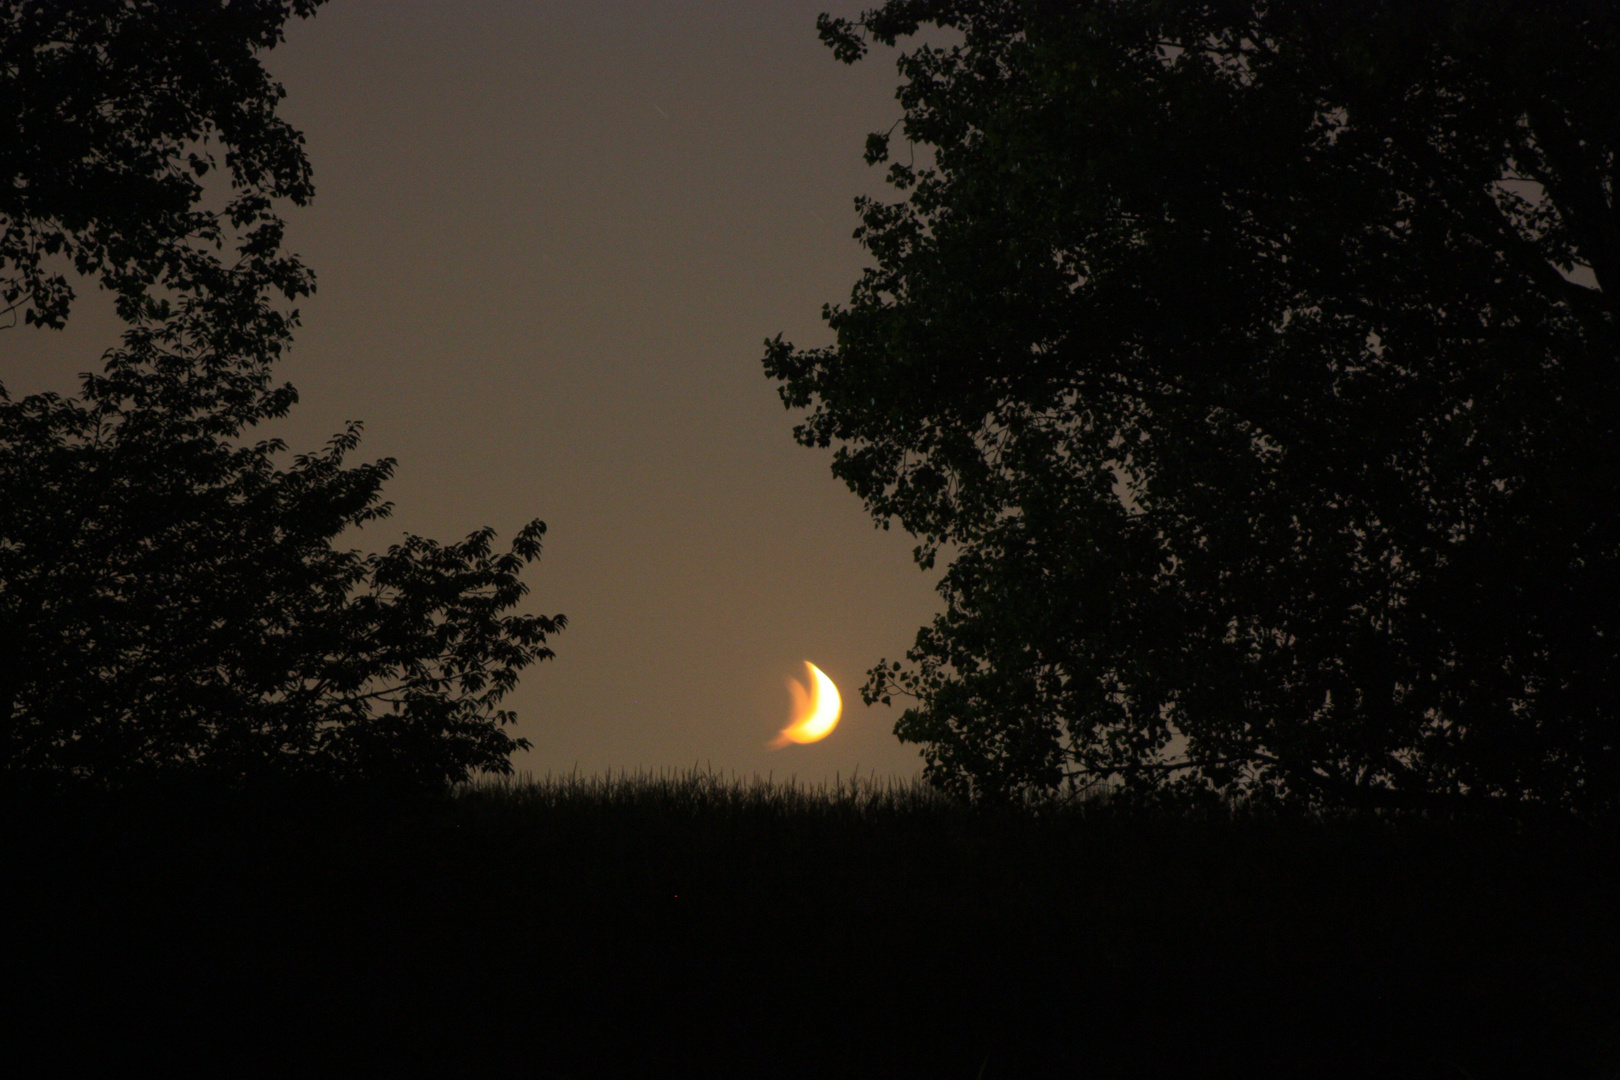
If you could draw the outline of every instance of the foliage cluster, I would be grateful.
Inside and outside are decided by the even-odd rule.
[[[539,555],[544,524],[532,521],[501,554],[488,528],[447,546],[414,536],[370,557],[335,545],[344,532],[388,516],[380,492],[395,462],[344,466],[359,437],[356,422],[319,452],[279,465],[280,439],[248,440],[252,428],[285,415],[298,395],[271,375],[299,320],[288,304],[313,291],[314,277],[284,246],[278,203],[305,204],[313,190],[301,136],[275,114],[284,91],[266,75],[258,55],[280,41],[287,19],[312,15],[319,0],[252,0],[187,6],[118,0],[47,3],[16,0],[0,6],[0,228],[0,292],[16,334],[64,326],[74,300],[73,273],[112,291],[127,329],[73,398],[43,392],[12,401],[0,385],[0,771],[119,784],[142,778],[206,774],[229,785],[295,778],[439,788],[480,771],[509,771],[509,754],[528,745],[501,730],[514,717],[497,706],[527,664],[552,656],[544,641],[565,626],[565,618],[506,614],[526,592],[520,572]]]
[[[1118,778],[1136,792],[1216,791],[1316,806],[1427,806],[1532,803],[1566,812],[1614,809],[1620,789],[1620,304],[1620,11],[1600,0],[1443,0],[1382,4],[1237,0],[893,0],[854,19],[821,18],[822,38],[843,62],[935,26],[958,42],[903,51],[900,133],[928,154],[891,159],[890,134],[872,135],[866,150],[902,198],[861,200],[858,237],[874,259],[845,305],[824,309],[837,344],[813,350],[769,341],[764,365],[788,407],[810,411],[795,435],[805,446],[838,446],[833,468],[876,517],[920,536],[919,564],[955,549],[941,586],[946,608],[900,661],[873,668],[864,699],[914,698],[895,731],[924,747],[930,777],[955,792],[1002,799],[1021,789]]]

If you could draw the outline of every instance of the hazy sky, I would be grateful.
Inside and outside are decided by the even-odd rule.
[[[831,452],[804,449],[760,364],[763,340],[780,332],[802,346],[828,343],[820,305],[845,300],[866,259],[852,237],[855,195],[886,190],[861,157],[865,135],[899,118],[893,51],[880,49],[852,68],[837,62],[815,36],[817,12],[856,13],[829,0],[457,0],[333,0],[312,20],[295,22],[267,65],[288,91],[282,115],[305,133],[317,190],[312,206],[290,210],[289,243],[319,279],[282,375],[302,393],[292,417],[268,430],[299,452],[317,449],[351,418],[366,423],[359,461],[395,456],[394,517],[353,536],[355,546],[381,549],[408,531],[451,542],[488,523],[506,540],[533,516],[550,527],[524,610],[570,617],[552,660],[529,668],[509,702],[534,748],[513,763],[532,772],[711,766],[816,781],[841,773],[916,774],[921,757],[891,734],[899,709],[861,705],[863,673],[881,657],[899,658],[941,602],[910,556],[914,538],[876,529],[858,501],[829,471]],[[47,388],[69,393],[117,332],[102,299],[89,297],[63,334],[13,330],[4,382],[14,396]],[[804,678],[805,659],[823,668],[844,694],[844,720],[826,741],[772,751],[766,745],[789,719],[788,677]]]

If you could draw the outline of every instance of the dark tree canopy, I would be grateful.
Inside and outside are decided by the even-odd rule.
[[[480,771],[510,773],[509,754],[528,745],[501,730],[514,716],[497,705],[566,619],[506,614],[527,591],[519,575],[539,555],[543,523],[529,523],[504,555],[492,552],[492,529],[447,546],[412,536],[377,556],[333,546],[345,530],[388,516],[380,492],[395,463],[343,466],[358,441],[358,423],[320,452],[277,465],[281,441],[247,439],[253,426],[286,415],[297,394],[270,375],[298,320],[284,304],[312,291],[313,277],[283,246],[276,201],[305,202],[313,192],[301,137],[274,114],[283,91],[267,79],[257,54],[280,41],[285,20],[314,10],[311,0],[256,1],[186,5],[91,1],[0,4],[0,157],[11,183],[0,185],[0,281],[14,334],[61,326],[70,313],[72,272],[113,291],[128,328],[75,398],[43,393],[12,401],[0,385],[0,772],[111,782],[196,775],[238,785],[285,779],[373,781],[431,791]]]
[[[307,293],[311,277],[296,259],[279,253],[281,225],[270,204],[280,197],[301,205],[313,194],[301,136],[275,114],[284,92],[267,75],[257,54],[279,43],[289,16],[309,17],[323,0],[253,0],[187,4],[183,17],[165,0],[6,0],[0,6],[0,173],[10,180],[0,191],[0,296],[0,313],[59,328],[68,316],[74,294],[64,269],[95,277],[119,296],[121,315],[133,320],[139,300],[154,282],[224,302],[249,298],[270,285],[289,295]],[[202,208],[203,180],[222,166],[231,186],[222,211]],[[231,228],[254,241],[235,266],[225,267],[215,252]]]
[[[852,21],[822,17],[822,39],[847,63],[935,24],[961,42],[901,54],[903,133],[924,155],[868,140],[902,201],[861,200],[859,237],[874,259],[845,306],[825,309],[837,344],[809,351],[770,341],[764,365],[790,408],[810,410],[795,436],[807,446],[838,446],[833,468],[886,527],[891,519],[921,538],[920,563],[955,549],[941,588],[947,606],[900,663],[879,663],[863,691],[868,702],[914,695],[895,731],[923,747],[931,779],[980,797],[1115,776],[1142,794],[1213,790],[1313,806],[1527,805],[1611,810],[1620,791],[1620,307],[1620,7],[1598,0],[1405,0],[1389,2],[895,0]]]

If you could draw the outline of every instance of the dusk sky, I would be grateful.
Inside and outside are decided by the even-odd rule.
[[[459,0],[333,0],[310,21],[295,20],[266,64],[288,91],[281,115],[305,133],[317,191],[311,207],[288,207],[289,243],[319,279],[281,376],[302,394],[292,416],[255,437],[282,436],[294,453],[317,450],[351,418],[366,424],[355,463],[394,456],[393,518],[350,536],[353,546],[380,550],[410,531],[449,543],[487,524],[505,541],[534,516],[550,527],[523,611],[569,616],[553,660],[530,667],[508,702],[533,749],[513,762],[530,773],[705,767],[814,782],[853,771],[910,777],[920,771],[920,752],[891,733],[901,707],[863,707],[858,689],[879,657],[898,659],[940,606],[935,581],[911,562],[912,536],[877,530],[857,498],[830,474],[831,451],[805,450],[760,363],[764,339],[780,333],[800,346],[829,343],[820,305],[844,302],[866,259],[853,238],[855,196],[888,190],[861,157],[865,136],[899,119],[893,50],[880,49],[851,68],[818,42],[814,22],[829,0]],[[65,333],[14,330],[4,383],[14,396],[49,389],[70,394],[118,332],[103,296],[83,297]],[[804,679],[807,659],[831,676],[845,699],[842,723],[821,743],[767,748],[791,716],[786,678]]]

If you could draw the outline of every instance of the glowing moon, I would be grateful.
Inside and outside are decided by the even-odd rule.
[[[814,665],[805,661],[812,680],[809,689],[791,678],[787,680],[794,702],[793,721],[768,745],[772,748],[781,748],[793,743],[807,744],[825,738],[837,724],[841,710],[841,699],[833,682]]]

